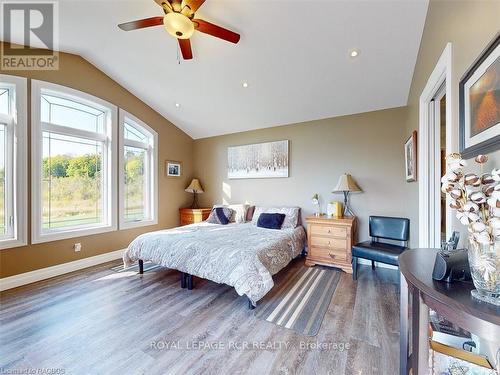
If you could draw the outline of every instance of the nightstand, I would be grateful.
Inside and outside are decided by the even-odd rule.
[[[180,218],[180,226],[191,224],[198,223],[203,221],[207,219],[212,209],[210,208],[201,208],[197,209],[187,208],[179,208]]]
[[[352,273],[351,254],[351,249],[352,245],[355,241],[356,231],[356,218],[351,217],[337,218],[330,218],[326,216],[310,216],[306,218],[307,225],[308,247],[308,252],[305,264],[308,266],[313,266],[317,264],[341,268],[344,272]]]

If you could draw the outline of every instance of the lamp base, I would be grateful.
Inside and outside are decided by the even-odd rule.
[[[349,203],[348,199],[349,193],[348,191],[344,191],[344,201],[343,216],[345,217],[350,216],[354,217],[355,216],[349,205]]]
[[[193,201],[191,207],[191,209],[198,209],[199,207],[198,203],[197,194],[195,191],[193,194]]]

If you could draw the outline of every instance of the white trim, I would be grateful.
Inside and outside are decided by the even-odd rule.
[[[12,162],[14,169],[13,181],[11,183],[14,196],[13,199],[14,204],[13,211],[14,221],[13,238],[11,238],[0,241],[0,249],[4,249],[18,247],[27,245],[27,183],[27,83],[27,79],[22,77],[0,74],[0,82],[4,82],[15,86],[15,108],[12,108],[14,125],[13,129],[14,147],[13,151],[14,159]]]
[[[154,225],[158,224],[158,136],[157,132],[135,116],[120,108],[119,111],[119,153],[118,151],[119,168],[119,229],[126,229]],[[144,148],[148,150],[149,158],[148,164],[152,181],[149,191],[150,202],[146,202],[150,215],[150,219],[146,220],[131,222],[125,222],[124,217],[125,208],[124,205],[125,200],[124,173],[124,146],[130,146],[140,148]],[[142,134],[145,131],[149,133],[151,138],[148,143],[124,139],[124,127],[126,118],[130,120],[134,124]]]
[[[32,161],[31,173],[32,177],[32,244],[116,231],[117,227],[117,203],[116,199],[117,183],[117,116],[118,110],[116,106],[95,96],[63,86],[38,80],[31,80],[31,99],[32,127],[31,131]],[[42,154],[42,124],[40,117],[40,97],[42,90],[54,96],[73,99],[77,102],[86,104],[94,108],[97,106],[108,114],[103,136],[82,130],[74,129],[73,136],[77,136],[104,141],[103,163],[107,166],[106,182],[107,192],[103,191],[104,221],[104,225],[87,226],[83,228],[68,228],[43,233],[41,226],[42,220],[41,206],[42,204],[40,187]],[[49,124],[51,130],[69,135],[67,127]]]
[[[427,82],[427,83],[420,97],[419,108],[419,139],[418,143],[419,175],[419,247],[440,247],[440,231],[437,231],[436,220],[440,216],[436,217],[437,207],[436,196],[440,197],[435,191],[431,191],[436,184],[435,177],[436,176],[434,163],[435,155],[431,157],[430,152],[432,152],[431,147],[434,143],[435,134],[430,131],[429,127],[432,122],[430,116],[434,116],[429,105],[444,81],[446,85],[446,154],[450,153],[456,148],[453,141],[456,137],[452,125],[452,46],[451,42],[447,44]],[[451,228],[451,209],[447,208],[447,233]]]
[[[122,258],[123,253],[125,249],[122,249],[74,261],[53,266],[32,271],[0,279],[0,291],[2,291],[18,287],[24,285],[47,279],[82,269],[90,267],[118,259]]]

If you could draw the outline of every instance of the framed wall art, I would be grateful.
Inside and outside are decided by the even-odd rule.
[[[269,142],[263,143],[228,147],[228,179],[234,179],[257,178],[284,178],[289,176],[289,140],[282,140],[280,141]]]
[[[404,147],[405,149],[405,174],[407,182],[412,182],[417,180],[417,167],[418,163],[417,156],[417,131],[413,131],[412,135],[408,139],[405,143]]]
[[[464,75],[459,84],[459,109],[460,131],[460,153],[465,160],[479,155],[493,152],[500,149],[500,32]]]

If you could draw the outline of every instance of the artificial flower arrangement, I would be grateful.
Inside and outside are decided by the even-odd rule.
[[[457,210],[456,216],[462,224],[467,226],[469,234],[469,245],[468,254],[472,277],[477,290],[472,292],[473,297],[495,304],[500,304],[500,169],[496,168],[489,173],[483,173],[483,167],[489,158],[484,155],[478,155],[474,161],[479,164],[481,173],[463,173],[467,162],[461,158],[460,154],[454,153],[447,157],[448,172],[442,178],[442,191],[451,198],[450,207]]]

